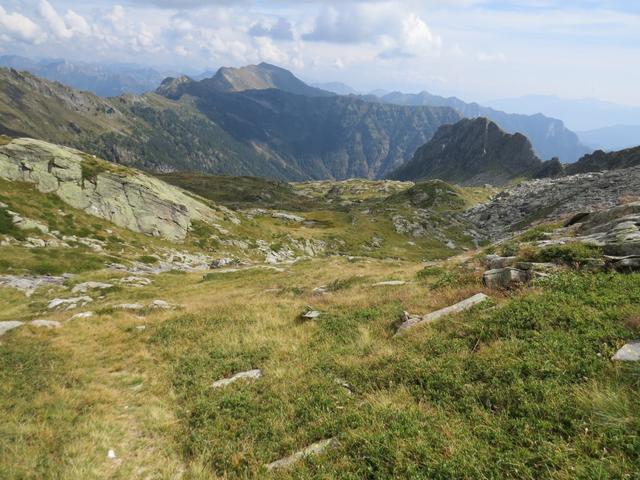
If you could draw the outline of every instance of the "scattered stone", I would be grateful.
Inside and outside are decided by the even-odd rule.
[[[119,284],[131,287],[142,287],[150,285],[152,283],[151,279],[145,277],[135,276],[130,276],[119,280]]]
[[[304,319],[309,320],[313,320],[321,316],[321,312],[315,310],[309,309],[308,309],[300,316]]]
[[[640,341],[634,341],[626,344],[616,352],[616,353],[612,358],[613,361],[640,361]]]
[[[232,258],[221,258],[213,261],[210,266],[211,269],[217,269],[236,264],[237,262],[238,261]]]
[[[84,296],[72,298],[65,299],[61,299],[57,298],[50,301],[48,305],[48,309],[56,309],[60,307],[66,307],[66,310],[70,310],[75,308],[79,306],[83,306],[93,301],[92,297]]]
[[[0,323],[0,336],[4,335],[6,332],[19,327],[23,325],[23,322],[17,321],[3,321],[1,322]]]
[[[422,317],[416,316],[412,316],[405,312],[403,316],[403,322],[398,328],[396,335],[417,325],[430,323],[448,315],[461,312],[469,309],[474,306],[486,301],[490,298],[486,295],[481,293],[473,296],[456,304],[437,311],[433,312]]]
[[[150,307],[154,309],[169,309],[173,308],[173,306],[167,302],[163,300],[153,300],[155,301],[151,302]]]
[[[103,290],[113,288],[113,285],[108,283],[95,282],[91,281],[92,282],[85,282],[77,285],[72,288],[72,293],[85,293],[89,290]]]
[[[70,320],[79,319],[89,318],[93,316],[94,316],[94,312],[88,311],[90,312],[86,312],[78,313],[74,315],[70,318]]]
[[[295,215],[283,212],[274,212],[271,217],[284,220],[294,222],[300,223],[305,221],[305,218]]]
[[[487,287],[493,289],[508,289],[525,284],[532,279],[532,273],[527,270],[523,270],[507,267],[509,268],[501,268],[487,271],[483,275],[483,284]]]
[[[405,285],[408,283],[406,281],[392,280],[390,281],[384,281],[373,284],[372,286],[376,287],[383,286],[400,286]]]
[[[51,329],[55,328],[59,328],[61,326],[60,322],[56,321],[43,320],[39,319],[38,320],[34,320],[29,322],[29,324],[35,327],[39,327]]]
[[[123,310],[141,310],[145,308],[144,305],[136,303],[130,303],[128,304],[120,304],[113,307],[113,308]]]
[[[117,458],[116,454],[114,450],[110,449],[107,454],[107,458],[112,460],[116,460]]]
[[[315,443],[287,457],[277,460],[265,466],[270,471],[275,469],[286,468],[290,466],[296,462],[309,456],[317,455],[321,454],[330,448],[334,448],[338,443],[337,438],[332,438],[324,440]]]
[[[23,230],[36,230],[43,234],[49,233],[49,228],[44,224],[36,220],[31,219],[22,217],[18,213],[8,210],[7,212],[12,218],[12,222],[18,229]]]
[[[40,286],[62,286],[67,279],[70,278],[70,275],[56,276],[23,276],[5,275],[0,277],[0,286],[5,286],[18,289],[24,292],[27,297],[31,296]]]
[[[328,287],[323,285],[323,286],[316,287],[312,290],[312,294],[315,295],[323,295],[327,293],[328,289]]]
[[[215,381],[212,385],[213,388],[219,388],[224,387],[233,383],[239,380],[246,379],[259,379],[262,377],[262,373],[260,369],[248,370],[250,371],[241,372],[236,374],[231,377]]]
[[[146,330],[146,325],[138,325],[140,326],[136,326],[136,329],[140,331],[142,331]]]

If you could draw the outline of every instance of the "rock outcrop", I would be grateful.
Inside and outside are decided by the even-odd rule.
[[[616,207],[624,197],[636,197],[640,191],[640,166],[626,169],[574,175],[553,179],[546,179],[527,181],[506,189],[488,202],[474,207],[463,213],[462,217],[470,222],[490,240],[503,239],[537,221],[553,221],[571,216],[578,212],[591,213]]]
[[[185,193],[181,190],[140,172],[96,159],[79,151],[36,140],[20,138],[0,147],[0,177],[7,180],[31,183],[41,192],[55,194],[71,206],[134,231],[178,241],[184,239],[193,220],[209,221],[218,218],[215,211]]]
[[[558,161],[542,162],[535,154],[531,144],[525,136],[518,133],[511,135],[500,129],[496,124],[485,118],[465,119],[455,124],[441,126],[432,139],[415,152],[413,159],[393,172],[389,177],[400,180],[437,179],[464,185],[481,185],[486,184],[503,185],[516,178],[523,177],[536,177],[546,175],[557,175],[563,171]]]

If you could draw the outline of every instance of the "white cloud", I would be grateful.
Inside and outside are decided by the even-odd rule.
[[[5,41],[18,40],[36,44],[41,43],[46,39],[46,35],[42,32],[38,25],[34,23],[31,19],[19,13],[9,13],[0,5],[0,33]]]
[[[68,39],[73,36],[73,32],[67,28],[63,18],[61,17],[47,0],[40,0],[38,8],[39,13],[53,33],[57,38]]]

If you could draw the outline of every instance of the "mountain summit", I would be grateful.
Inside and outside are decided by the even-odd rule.
[[[264,62],[257,65],[251,65],[239,68],[224,67],[219,69],[214,77],[202,81],[209,86],[224,92],[240,92],[248,90],[256,90],[277,89],[295,94],[316,97],[325,97],[335,95],[330,92],[309,86],[287,70]]]
[[[506,133],[490,120],[481,117],[476,119],[465,119],[453,125],[445,125],[440,127],[432,139],[418,150],[412,160],[391,174],[391,178],[405,180],[430,179],[439,179],[466,185],[480,185],[484,184],[503,185],[518,177],[549,176],[562,173],[562,167],[557,158],[548,162],[543,162],[536,156],[528,139],[520,133],[510,134]]]

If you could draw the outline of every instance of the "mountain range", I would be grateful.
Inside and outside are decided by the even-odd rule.
[[[593,151],[581,143],[577,135],[565,127],[562,121],[539,114],[530,115],[510,114],[480,105],[476,103],[467,103],[455,97],[443,97],[424,92],[417,94],[408,94],[395,92],[380,97],[383,102],[401,105],[411,105],[446,106],[454,109],[464,117],[469,118],[485,117],[491,120],[507,132],[512,133],[518,132],[524,134],[531,142],[535,152],[540,158],[547,159],[557,157],[564,163],[574,162],[584,155]]]
[[[0,69],[0,131],[11,136],[29,136],[79,148],[112,161],[161,172],[187,170],[226,174],[263,176],[291,180],[361,177],[378,178],[410,159],[417,148],[429,140],[440,125],[457,122],[461,117],[452,109],[427,107],[415,108],[367,102],[354,97],[297,95],[278,89],[235,91],[221,91],[215,78],[195,81],[185,77],[166,80],[156,93],[122,96],[106,99],[14,70]]]
[[[96,64],[84,62],[73,62],[61,59],[32,60],[24,57],[12,55],[0,56],[0,67],[4,67],[27,71],[39,77],[58,82],[79,90],[92,92],[99,96],[106,97],[116,96],[126,93],[141,94],[155,89],[169,73],[150,68],[127,64]]]

